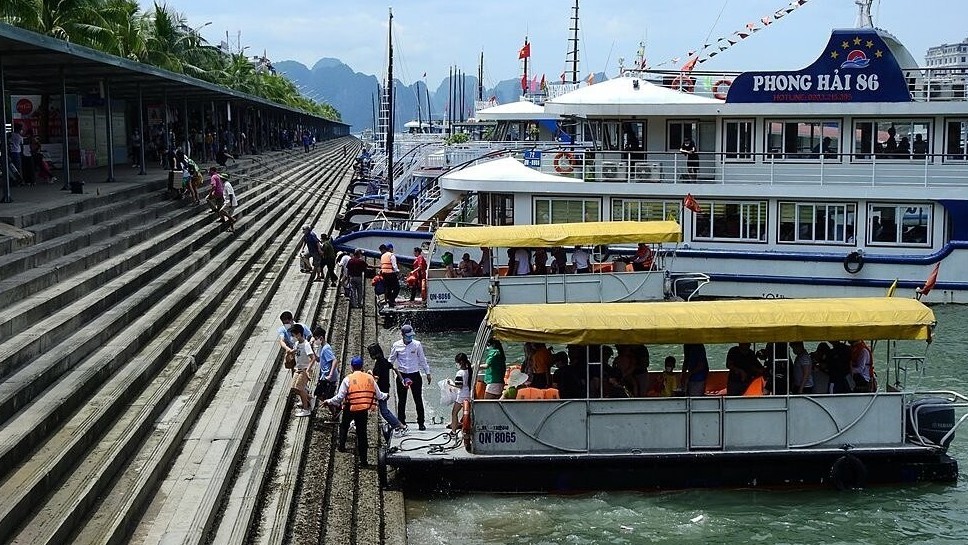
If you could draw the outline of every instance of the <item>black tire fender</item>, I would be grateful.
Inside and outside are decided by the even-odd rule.
[[[853,251],[846,256],[843,262],[843,266],[846,272],[853,274],[860,272],[864,266],[864,259],[862,253],[859,251]]]
[[[836,489],[840,491],[863,488],[865,486],[868,472],[865,464],[858,457],[851,454],[845,454],[837,459],[830,468],[830,478],[831,482]]]

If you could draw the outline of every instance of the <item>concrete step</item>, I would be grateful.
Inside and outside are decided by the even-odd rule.
[[[229,321],[234,314],[238,314],[257,286],[259,282],[242,282],[243,270],[251,275],[266,274],[270,267],[272,259],[257,267],[250,267],[257,262],[263,251],[272,248],[272,244],[265,242],[259,244],[255,240],[264,239],[272,233],[274,226],[276,232],[288,232],[275,216],[267,215],[253,226],[253,230],[247,238],[240,238],[229,244],[234,247],[224,255],[219,262],[214,262],[207,268],[196,274],[197,282],[206,286],[211,295],[204,298],[205,304],[197,309],[198,305],[189,305],[185,313],[188,318],[187,322],[175,326],[178,335],[192,337],[201,342],[201,346],[195,350],[195,358],[187,357],[171,359],[172,349],[178,349],[171,344],[167,350],[146,350],[146,357],[157,357],[158,352],[166,353],[167,357],[158,362],[160,364],[171,363],[182,369],[176,373],[168,373],[162,372],[156,375],[158,380],[168,380],[172,388],[162,389],[150,386],[146,388],[137,388],[135,393],[173,398],[178,392],[177,383],[185,383],[191,374],[204,356],[204,348],[210,351],[220,338],[215,332],[219,330],[222,317],[228,316]],[[141,418],[139,437],[131,437],[123,443],[127,445],[135,445],[143,438],[145,424],[150,425],[165,405],[158,404],[165,399],[159,399],[149,411],[148,406],[136,403],[133,410],[126,411],[121,415],[135,415]],[[116,451],[122,445],[116,441],[112,443],[116,448],[114,452],[108,454],[109,463],[97,463],[93,466],[104,473],[109,481],[114,475],[118,464],[127,461],[134,446],[127,446],[128,452]],[[194,298],[193,290],[183,286],[179,291],[186,292],[176,302],[167,297],[165,307],[155,311],[163,316],[169,314],[173,316],[178,314],[177,310],[185,307],[185,297]],[[76,496],[74,501],[67,502],[82,510],[91,505],[99,493],[93,490]],[[243,293],[240,297],[231,298],[235,310],[230,313],[217,309],[218,304],[227,305],[231,299],[226,296],[232,286],[238,286]],[[211,278],[219,271],[235,270],[234,277],[217,283],[203,282],[207,278]],[[127,387],[122,384],[114,384],[115,388],[108,391],[106,399],[118,399],[119,390],[126,392],[136,389]],[[41,534],[51,535],[56,543],[58,536],[66,538],[69,531],[61,529],[51,533],[42,531]],[[107,410],[102,413],[104,419],[109,421],[118,416],[116,411]],[[214,330],[202,328],[205,318],[216,326]],[[94,486],[96,482],[104,482],[82,479],[81,485]],[[52,479],[56,482],[61,477],[48,474],[42,480]],[[71,487],[61,485],[58,489],[57,495],[63,490],[71,490]],[[125,368],[142,368],[136,361]],[[237,250],[243,250],[249,258],[239,259],[241,255]],[[59,528],[65,528],[66,521],[61,521],[55,525]],[[69,466],[74,460],[64,460],[60,465]],[[227,267],[228,262],[239,263],[240,267]],[[24,504],[29,498],[25,497],[19,504],[29,506],[29,502]],[[83,414],[78,414],[82,421],[86,421],[91,417],[83,418]],[[10,479],[2,485],[5,487],[14,479]],[[78,517],[69,517],[75,519],[74,523],[81,522]],[[160,316],[154,316],[152,320],[160,320]],[[61,471],[61,476],[67,470],[65,466]],[[6,521],[6,518],[0,518],[0,521]],[[50,525],[39,525],[44,528]],[[31,488],[37,491],[37,486]],[[145,414],[147,410],[152,414]],[[78,454],[84,453],[82,449]],[[34,497],[34,502],[39,499]],[[19,486],[16,490],[22,490]],[[125,383],[131,384],[130,380]],[[2,522],[0,527],[4,527]]]

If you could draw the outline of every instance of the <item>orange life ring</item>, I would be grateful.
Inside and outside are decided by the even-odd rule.
[[[463,400],[463,411],[461,423],[462,436],[464,447],[470,452],[472,428],[470,405],[470,400]]]
[[[566,174],[573,172],[577,162],[572,153],[568,152],[559,152],[554,158],[553,162],[556,172]]]
[[[713,84],[711,88],[714,98],[721,100],[726,100],[729,88],[732,82],[731,80],[726,79],[722,79],[717,81]],[[725,90],[720,90],[721,85],[725,87]]]
[[[695,86],[695,79],[692,78],[685,75],[675,76],[670,85],[671,88],[688,93],[693,93]]]

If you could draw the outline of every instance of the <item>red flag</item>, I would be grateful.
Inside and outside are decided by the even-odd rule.
[[[933,289],[936,284],[940,266],[940,261],[935,266],[932,271],[929,275],[923,287],[920,288],[920,295],[926,295]]]
[[[698,55],[693,57],[692,57],[682,66],[680,70],[684,72],[688,72],[693,70],[698,60]]]
[[[524,59],[530,57],[530,43],[526,40],[524,45],[519,51],[519,59]]]
[[[521,82],[521,87],[523,92],[527,92],[528,84],[527,75],[522,75]]]
[[[696,213],[701,212],[701,208],[698,203],[695,199],[691,194],[692,193],[687,193],[684,199],[683,203],[684,207]]]

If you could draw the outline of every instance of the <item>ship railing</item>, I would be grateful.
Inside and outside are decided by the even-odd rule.
[[[880,186],[963,186],[968,178],[968,154],[866,154],[802,151],[791,153],[777,152],[699,152],[699,159],[691,162],[680,152],[635,151],[631,152],[591,150],[574,147],[542,150],[539,170],[545,173],[593,182],[696,184],[836,185],[841,184]]]
[[[968,68],[929,68],[919,67],[903,69],[908,85],[912,100],[919,102],[941,102],[964,101],[968,100]]]

